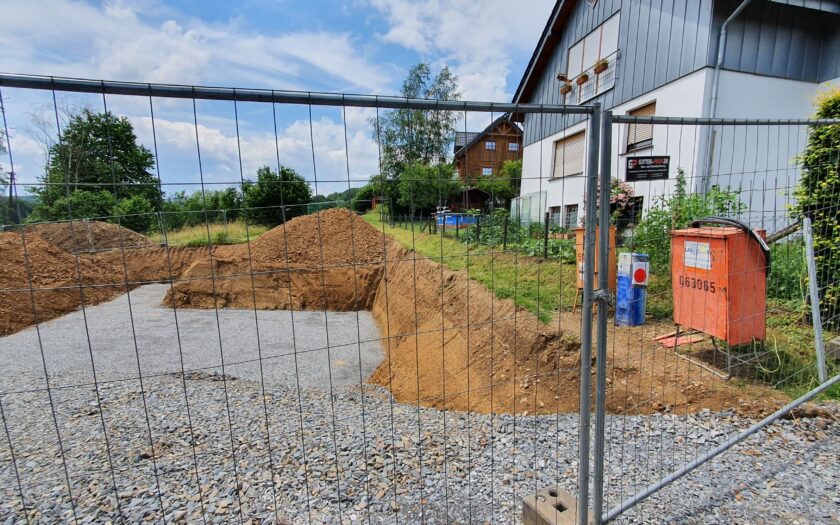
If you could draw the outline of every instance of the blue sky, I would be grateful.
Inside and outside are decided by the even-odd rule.
[[[395,95],[410,65],[424,60],[436,70],[447,64],[457,73],[463,99],[509,101],[553,6],[552,0],[527,0],[515,5],[506,0],[433,0],[422,2],[403,0],[290,1],[286,0],[200,1],[167,2],[144,0],[100,3],[68,0],[5,0],[0,29],[0,72],[132,81]],[[251,178],[258,165],[276,165],[276,157],[314,182],[317,173],[320,194],[347,188],[348,170],[351,185],[358,185],[377,170],[377,149],[367,122],[374,112],[367,109],[313,108],[311,130],[314,137],[315,163],[313,168],[308,107],[243,104],[237,105],[243,175]],[[194,190],[199,179],[192,106],[189,101],[153,99],[160,168],[167,191]],[[4,89],[3,93],[9,122],[16,172],[21,183],[34,183],[45,165],[41,135],[56,135],[51,93]],[[206,183],[222,185],[239,181],[240,171],[233,103],[199,101],[197,111],[202,166]],[[60,111],[87,106],[100,111],[103,107],[132,119],[141,143],[153,148],[149,99],[109,96],[58,94]],[[489,115],[468,114],[466,127],[479,130],[489,119]],[[275,145],[273,109],[279,128]],[[0,162],[8,169],[7,155]]]

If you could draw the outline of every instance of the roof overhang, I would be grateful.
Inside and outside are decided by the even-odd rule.
[[[534,90],[540,78],[540,74],[550,60],[552,53],[558,44],[562,35],[562,30],[578,0],[557,0],[541,36],[513,98],[513,103],[528,103],[531,99]],[[513,114],[513,120],[519,122],[523,120],[524,114]]]

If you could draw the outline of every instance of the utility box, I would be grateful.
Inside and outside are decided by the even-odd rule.
[[[608,278],[608,285],[610,290],[614,292],[616,289],[616,231],[615,226],[611,226],[609,230]],[[580,291],[584,287],[583,278],[584,256],[584,238],[585,228],[575,228],[577,276],[577,287]],[[596,228],[595,263],[595,287],[598,288],[598,262],[599,260],[598,249],[600,233]]]
[[[649,258],[647,254],[625,253],[620,253],[618,259],[617,286],[615,320],[616,325],[623,326],[638,326],[645,323],[646,290],[649,273]]]
[[[674,303],[674,321],[678,325],[698,330],[734,346],[765,339],[766,276],[769,269],[769,251],[763,240],[764,230],[754,231],[735,221],[712,218],[693,223],[691,228],[671,231],[672,282]],[[700,227],[700,223],[716,223],[727,225]]]

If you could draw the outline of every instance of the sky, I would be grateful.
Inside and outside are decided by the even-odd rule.
[[[553,6],[553,0],[524,0],[518,4],[503,0],[335,0],[244,0],[236,2],[211,0],[94,2],[67,0],[4,0],[0,24],[0,72],[142,82],[389,95],[397,94],[409,67],[419,62],[429,62],[434,72],[447,65],[455,72],[463,100],[510,101]],[[202,101],[168,99],[57,93],[54,104],[52,92],[5,88],[2,92],[10,134],[9,144],[20,184],[35,184],[45,165],[44,142],[56,136],[56,108],[60,115],[85,107],[98,111],[106,109],[131,119],[140,143],[157,153],[157,165],[166,193],[196,190],[202,178],[207,188],[223,187],[253,176],[259,166],[282,164],[296,169],[322,195],[360,185],[378,170],[378,152],[369,121],[377,115],[374,109],[312,107],[304,106]],[[458,123],[459,129],[481,130],[492,116],[470,113]],[[10,169],[8,151],[0,160],[4,170]]]

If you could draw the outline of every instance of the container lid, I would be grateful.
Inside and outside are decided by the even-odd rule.
[[[709,227],[701,227],[680,229],[671,231],[671,236],[685,236],[713,238],[722,238],[735,235],[743,235],[746,233],[739,228],[733,227],[707,226]]]

